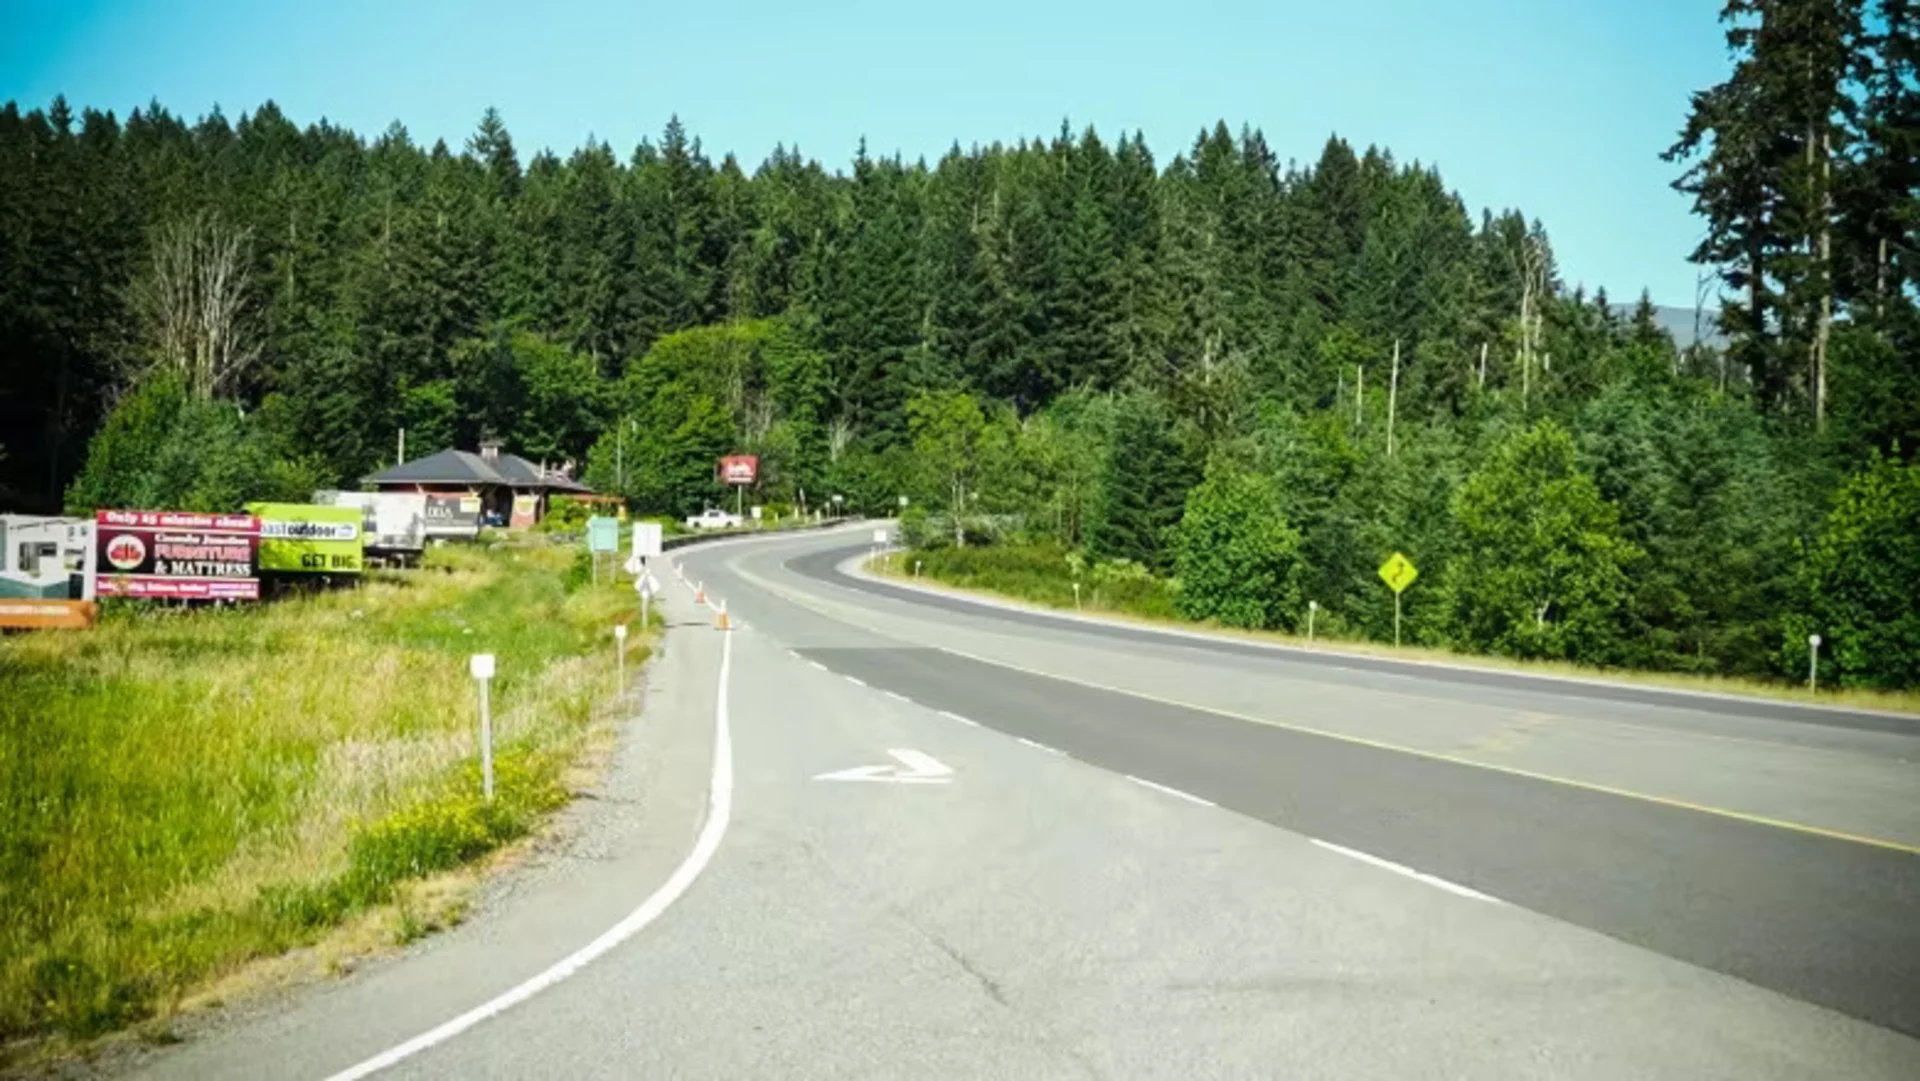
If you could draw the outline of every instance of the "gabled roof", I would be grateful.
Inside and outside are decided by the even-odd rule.
[[[371,484],[412,483],[443,483],[499,485],[512,483],[476,454],[449,448],[424,457],[400,464],[362,478],[363,482]]]
[[[568,492],[591,493],[591,489],[571,479],[555,473],[543,473],[539,466],[519,456],[502,452],[491,464],[477,454],[450,448],[364,477],[362,482],[375,485],[396,484],[446,484],[501,485],[516,488],[543,488]]]

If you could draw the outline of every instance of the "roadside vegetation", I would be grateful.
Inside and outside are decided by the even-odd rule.
[[[1049,541],[1001,543],[963,548],[942,544],[893,552],[869,566],[877,573],[927,587],[1142,624],[1203,631],[1230,637],[1292,646],[1541,674],[1606,680],[1716,694],[1726,694],[1915,714],[1920,720],[1920,690],[1821,689],[1815,693],[1802,684],[1779,680],[1639,669],[1608,668],[1563,661],[1473,653],[1419,643],[1413,636],[1400,648],[1362,636],[1332,613],[1317,612],[1311,641],[1304,621],[1264,624],[1182,616],[1183,582],[1154,576],[1129,563],[1102,565]]]
[[[0,1040],[53,1035],[80,1040],[170,1011],[184,996],[259,958],[318,941],[336,926],[380,905],[400,905],[393,938],[420,934],[423,918],[407,910],[408,884],[472,860],[524,834],[567,797],[566,775],[587,746],[612,678],[608,626],[633,614],[631,589],[588,586],[584,554],[570,546],[435,547],[419,571],[371,574],[359,588],[221,610],[113,607],[93,632],[16,635],[0,642]],[[496,800],[480,801],[475,694],[468,655],[495,652]],[[630,659],[645,656],[645,635],[633,642]]]

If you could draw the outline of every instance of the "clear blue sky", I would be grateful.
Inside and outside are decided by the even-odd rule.
[[[1682,122],[1690,92],[1720,80],[1729,67],[1711,0],[1272,0],[1235,3],[1111,1],[1069,4],[980,0],[960,4],[750,0],[661,3],[609,0],[173,0],[0,0],[0,97],[39,107],[63,92],[72,103],[125,112],[152,99],[195,118],[217,104],[233,119],[271,97],[299,124],[325,117],[371,136],[398,118],[423,145],[440,136],[458,148],[487,104],[500,108],[525,158],[542,145],[565,153],[591,133],[625,152],[677,112],[714,156],[731,149],[750,170],[778,141],[797,146],[832,168],[845,168],[862,134],[875,152],[934,158],[955,140],[967,144],[1054,133],[1063,117],[1106,133],[1141,129],[1163,165],[1217,117],[1262,128],[1280,156],[1312,161],[1329,132],[1391,148],[1400,159],[1436,163],[1470,208],[1517,206],[1546,222],[1568,282],[1602,286],[1623,302],[1648,285],[1659,303],[1691,307],[1696,269],[1684,261],[1702,227],[1668,185],[1675,169],[1657,159]]]

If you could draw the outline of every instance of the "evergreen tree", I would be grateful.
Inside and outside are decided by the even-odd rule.
[[[1102,558],[1131,560],[1161,573],[1172,565],[1173,531],[1184,511],[1185,496],[1192,483],[1192,471],[1184,459],[1164,407],[1151,397],[1136,395],[1123,400],[1115,418],[1114,433],[1103,479],[1098,513],[1090,532],[1090,548]]]

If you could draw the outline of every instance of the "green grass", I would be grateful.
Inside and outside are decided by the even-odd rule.
[[[1803,686],[1767,680],[1656,671],[1602,669],[1565,662],[1534,661],[1418,647],[1403,647],[1326,633],[1340,625],[1323,614],[1318,645],[1340,651],[1535,673],[1607,680],[1694,691],[1920,714],[1920,692],[1882,692],[1851,689],[1810,692]],[[1073,574],[1067,549],[1048,544],[954,547],[914,550],[892,556],[876,569],[888,574],[912,575],[918,562],[920,574],[931,583],[1020,600],[1055,609],[1074,610]],[[1182,619],[1175,607],[1173,587],[1166,581],[1113,574],[1110,570],[1089,566],[1080,574],[1081,588],[1078,606],[1081,610],[1151,624],[1169,624],[1236,637],[1305,646],[1304,638],[1273,631],[1256,631]]]
[[[15,635],[0,645],[0,1040],[59,1034],[81,1040],[166,1011],[185,994],[255,959],[316,941],[337,923],[393,899],[399,885],[471,860],[524,833],[565,798],[564,775],[585,746],[595,703],[611,688],[610,624],[628,616],[634,604],[630,588],[586,588],[583,558],[569,548],[436,548],[422,570],[374,575],[355,589],[219,611],[115,606],[94,631]],[[475,651],[495,652],[496,801],[479,801],[474,687],[466,663]]]
[[[1051,544],[1019,545],[976,545],[964,548],[943,547],[911,551],[892,565],[909,574],[917,561],[921,575],[955,586],[1004,594],[1051,607],[1072,609],[1076,602],[1067,549]],[[1080,606],[1085,610],[1127,613],[1146,618],[1177,619],[1173,592],[1165,581],[1140,575],[1115,574],[1105,568],[1091,567],[1081,577]]]

